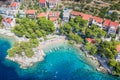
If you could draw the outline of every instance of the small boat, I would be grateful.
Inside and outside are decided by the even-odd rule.
[[[70,50],[70,48],[67,49]]]
[[[52,50],[49,50],[49,52],[52,52]]]

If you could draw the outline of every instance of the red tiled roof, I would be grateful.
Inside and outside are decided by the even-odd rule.
[[[75,16],[79,16],[83,13],[75,11],[71,11],[70,14]]]
[[[39,3],[46,3],[46,0],[39,0]]]
[[[90,43],[95,43],[95,39],[90,38],[86,38],[86,41]]]
[[[4,18],[3,21],[7,23],[11,23],[13,19],[9,18]]]
[[[44,13],[39,13],[37,17],[46,17],[47,14],[43,12]]]
[[[35,14],[36,10],[28,10],[27,9],[26,14]]]
[[[99,23],[102,23],[103,19],[98,17],[94,17],[94,20]]]
[[[53,11],[49,12],[48,16],[51,17],[59,17],[59,15],[60,15],[58,11]]]
[[[119,23],[115,22],[110,22],[110,26],[113,26],[118,27],[119,25]]]
[[[103,24],[105,26],[103,27],[108,27],[110,24],[111,20],[106,19]]]
[[[54,21],[55,21],[59,18],[54,17],[50,17],[49,20]]]
[[[120,52],[120,44],[119,45],[118,44],[116,48],[117,52]]]
[[[14,7],[18,5],[20,3],[14,2],[13,1],[10,5],[10,7]]]
[[[92,15],[82,13],[84,14],[81,15],[83,20],[88,20],[89,22],[90,18],[92,18]]]

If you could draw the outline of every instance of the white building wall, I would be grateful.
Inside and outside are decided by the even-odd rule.
[[[102,25],[104,24],[100,23],[97,22],[93,19],[92,23],[100,27],[101,29],[102,27]]]

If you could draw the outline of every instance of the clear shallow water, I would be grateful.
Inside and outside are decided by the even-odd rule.
[[[18,64],[5,59],[5,57],[7,53],[6,51],[12,46],[8,40],[3,38],[0,38],[0,80],[120,80],[116,77],[115,77],[105,74],[95,71],[94,67],[92,65],[94,64],[88,64],[86,61],[86,60],[80,51],[72,46],[68,44],[61,44],[54,46],[53,44],[53,47],[49,47],[45,49],[46,54],[47,54],[44,61],[36,63],[34,66],[30,67],[29,68],[24,70],[25,69],[20,69]],[[56,49],[54,48],[57,47]]]

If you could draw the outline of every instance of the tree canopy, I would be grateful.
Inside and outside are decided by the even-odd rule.
[[[34,39],[38,37],[38,38],[42,36],[47,36],[45,35],[50,34],[55,31],[55,28],[53,22],[49,20],[46,20],[46,18],[42,18],[38,19],[37,23],[35,20],[31,20],[27,18],[23,18],[20,20],[21,19],[16,20],[18,21],[18,25],[15,26],[12,30],[16,35],[22,37],[24,34],[27,38],[31,38]]]
[[[1,23],[3,18],[1,14],[0,17],[0,23]]]

